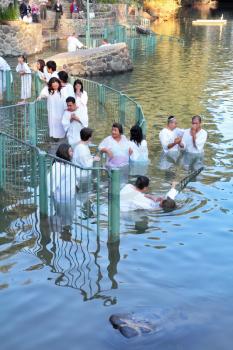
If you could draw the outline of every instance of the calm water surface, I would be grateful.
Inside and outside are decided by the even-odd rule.
[[[233,116],[233,80],[232,76],[233,62],[233,22],[229,21],[221,33],[218,27],[191,27],[189,20],[168,23],[155,30],[168,35],[174,35],[185,39],[185,47],[176,41],[163,40],[157,44],[155,52],[147,55],[138,52],[134,60],[134,69],[132,73],[98,80],[123,91],[141,103],[148,122],[148,135],[151,163],[148,172],[151,178],[151,190],[155,193],[165,193],[172,179],[180,180],[187,171],[187,164],[160,163],[161,150],[158,140],[158,133],[165,124],[167,115],[175,114],[181,127],[189,127],[192,114],[203,115],[203,127],[209,132],[204,162],[205,170],[178,197],[178,209],[170,214],[158,213],[134,213],[122,218],[122,231],[120,244],[108,245],[105,230],[97,237],[95,232],[76,227],[59,233],[45,221],[40,222],[37,212],[22,214],[16,210],[1,216],[0,231],[0,293],[1,349],[7,350],[48,349],[96,349],[100,350],[117,349],[178,349],[203,350],[208,348],[213,350],[232,349],[233,276],[232,272],[233,262],[233,180],[233,134],[232,130]],[[111,327],[107,319],[113,312],[138,311],[142,313],[159,313],[162,318],[161,330],[150,336],[127,340]],[[99,141],[106,132],[97,127],[95,142]]]

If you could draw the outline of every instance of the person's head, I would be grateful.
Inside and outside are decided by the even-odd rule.
[[[170,130],[174,130],[177,126],[177,122],[175,116],[169,116],[167,120],[167,126]]]
[[[90,140],[92,136],[93,130],[91,128],[85,127],[82,129],[81,129],[80,133],[80,137],[82,141],[87,142],[85,141],[90,141]]]
[[[135,183],[135,187],[141,192],[146,192],[148,190],[149,184],[149,178],[145,176],[138,176]]]
[[[75,80],[74,85],[73,83],[74,91],[75,93],[79,92],[83,92],[83,84],[81,80],[80,79],[76,79],[78,80]]]
[[[73,155],[73,151],[70,145],[68,144],[62,143],[64,144],[60,144],[56,152],[56,155],[57,157],[67,161],[71,161]]]
[[[42,59],[38,59],[37,62],[37,69],[42,72],[44,71],[45,63],[46,62]]]
[[[18,58],[18,63],[23,64],[25,62],[27,62],[26,56],[24,55],[19,55]]]
[[[76,102],[74,97],[71,96],[66,99],[67,109],[68,111],[73,112],[77,109]]]
[[[52,73],[56,71],[57,65],[56,67],[56,62],[54,61],[48,61],[46,64],[47,69],[48,73]]]
[[[143,135],[141,127],[137,125],[134,125],[130,130],[130,141],[132,141],[136,143],[138,145],[140,145],[143,139]]]
[[[164,211],[168,212],[174,210],[176,208],[176,204],[174,200],[169,197],[166,198],[161,200],[160,205],[160,206]]]
[[[108,42],[107,38],[103,38],[102,41],[102,45],[104,45],[108,44]]]
[[[202,121],[200,116],[198,115],[196,115],[192,117],[192,128],[196,130],[200,130],[201,128],[201,123]]]
[[[61,82],[66,84],[68,81],[68,76],[67,72],[63,71],[59,71],[61,72],[58,72],[58,76]]]
[[[61,87],[61,83],[59,79],[55,77],[53,77],[49,80],[48,85],[48,90],[51,95],[52,93],[53,95],[54,91],[59,91],[60,93]]]
[[[123,133],[123,128],[121,124],[120,123],[116,123],[116,122],[112,124],[112,133],[111,133],[113,138],[115,139],[120,138]]]

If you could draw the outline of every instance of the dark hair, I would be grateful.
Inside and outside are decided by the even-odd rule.
[[[112,125],[112,128],[117,128],[118,129],[120,134],[122,135],[123,133],[123,128],[121,124],[116,122],[115,121]]]
[[[66,103],[72,102],[74,105],[76,102],[76,101],[74,97],[70,96],[66,98]]]
[[[22,55],[18,55],[18,58],[22,58],[25,63],[27,63],[27,59],[25,55],[21,54]]]
[[[192,122],[196,119],[198,119],[199,123],[203,122],[202,121],[201,117],[198,115],[194,115],[192,118]]]
[[[168,124],[174,120],[175,118],[175,116],[171,116],[173,115],[169,116],[167,120],[167,124]]]
[[[53,77],[49,80],[48,85],[48,90],[49,94],[52,94],[50,95],[54,94],[54,91],[52,87],[52,84],[56,82],[59,84],[58,90],[60,93],[61,87],[61,83],[59,79],[55,77]]]
[[[81,129],[80,133],[80,137],[82,141],[86,141],[89,140],[92,135],[93,131],[91,128],[83,127],[85,128]]]
[[[67,161],[70,161],[71,159],[68,152],[71,147],[69,144],[61,143],[63,144],[60,144],[56,152],[56,155],[57,157]]]
[[[81,87],[80,91],[83,92],[83,84],[81,80],[80,79],[76,79],[78,80],[75,80],[73,86],[75,94],[76,92],[76,85],[79,84],[81,85]]]
[[[145,176],[138,176],[135,183],[136,188],[141,189],[139,190],[143,190],[144,188],[149,186],[149,178]]]
[[[41,71],[43,73],[44,72],[45,62],[43,59],[38,59],[37,61],[40,65],[39,71]]]
[[[167,212],[168,212],[176,208],[176,204],[174,200],[169,197],[165,198],[167,199],[162,200],[161,205],[162,209]]]
[[[130,141],[132,141],[136,143],[138,145],[140,145],[143,139],[143,135],[141,127],[137,125],[134,125],[130,130]]]
[[[68,81],[68,76],[67,72],[63,71],[59,71],[61,72],[58,72],[58,76],[61,81],[65,83],[69,82]]]
[[[48,61],[46,64],[46,65],[48,69],[53,69],[51,70],[56,71],[57,66],[55,61]]]

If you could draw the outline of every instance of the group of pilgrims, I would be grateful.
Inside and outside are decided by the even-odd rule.
[[[52,167],[52,171],[49,177],[52,181],[52,187],[53,197],[56,202],[65,202],[76,196],[77,188],[77,174],[67,161],[72,163],[83,169],[93,168],[93,161],[100,161],[100,157],[92,155],[89,147],[92,138],[93,130],[89,128],[88,111],[88,96],[80,79],[75,80],[73,85],[69,83],[69,77],[66,71],[57,71],[56,62],[39,59],[37,63],[37,74],[43,86],[37,99],[47,99],[47,107],[49,135],[54,141],[60,143],[56,152],[57,157]],[[135,184],[125,184],[120,191],[120,210],[126,212],[139,209],[154,210],[158,209],[171,210],[176,207],[175,197],[178,193],[175,182],[164,198],[148,194],[149,178],[140,172],[144,165],[149,163],[147,142],[144,138],[141,127],[137,124],[131,127],[129,141],[123,133],[123,126],[117,122],[112,123],[111,134],[102,140],[98,147],[99,154],[106,154],[106,169],[123,168],[136,163],[138,171]],[[192,155],[202,155],[207,137],[207,132],[202,128],[200,116],[194,115],[192,119],[190,128],[184,130],[177,127],[177,119],[173,116],[168,116],[167,125],[160,131],[159,136],[164,155],[174,158],[184,153]],[[21,103],[31,97],[31,71],[24,56],[20,54],[16,70],[21,76]],[[4,59],[0,57],[0,71],[8,70],[9,66]],[[89,176],[91,170],[82,170],[82,177]],[[65,137],[69,143],[64,142]],[[2,91],[4,87],[2,82]]]

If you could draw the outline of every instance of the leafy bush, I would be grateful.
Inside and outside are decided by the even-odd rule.
[[[4,21],[5,20],[10,21],[17,20],[19,17],[19,11],[18,6],[10,5],[7,7],[0,7],[0,21]]]

